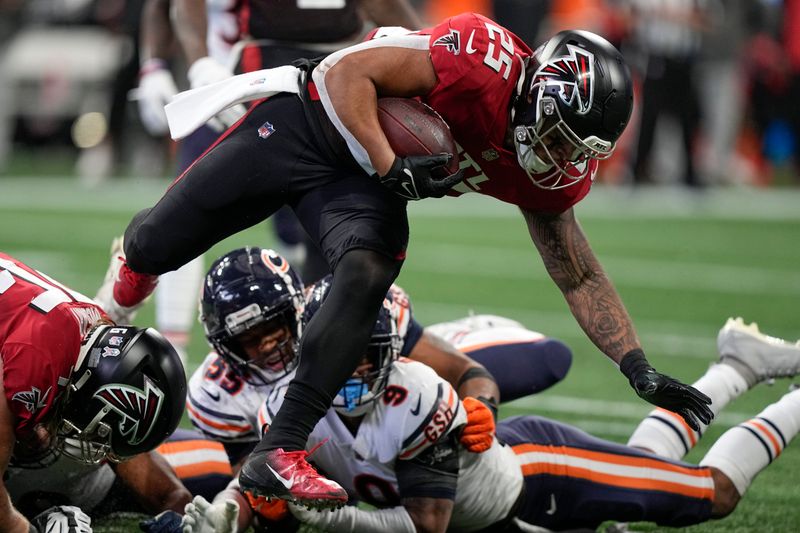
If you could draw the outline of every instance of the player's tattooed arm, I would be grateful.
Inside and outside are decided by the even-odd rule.
[[[619,363],[624,355],[639,347],[640,343],[629,315],[612,283],[602,268],[576,218],[572,209],[556,215],[536,213],[522,209],[530,235],[543,260],[546,269],[563,294],[575,318],[592,342],[613,361]]]

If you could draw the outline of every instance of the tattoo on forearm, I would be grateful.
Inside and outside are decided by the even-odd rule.
[[[551,277],[563,293],[576,319],[595,345],[617,362],[629,350],[639,345],[631,320],[615,289],[600,265],[579,225],[571,212],[555,216],[542,216],[524,212],[531,236]]]

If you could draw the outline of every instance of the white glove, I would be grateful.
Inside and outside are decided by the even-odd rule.
[[[164,61],[156,58],[147,61],[141,66],[139,85],[136,95],[141,121],[147,131],[153,136],[164,136],[169,130],[164,107],[178,92],[173,78]]]
[[[202,497],[198,495],[189,503],[185,507],[185,513],[182,524],[184,533],[237,533],[238,527],[239,505],[235,501],[228,499],[212,504]]]
[[[346,506],[328,511],[313,510],[289,502],[288,507],[295,518],[304,524],[310,525],[320,530],[328,532],[335,532],[346,531],[350,533],[384,533],[388,531],[394,533],[416,533],[417,529],[413,521],[405,508],[401,506],[386,509],[372,510],[361,509],[355,506]]]
[[[42,512],[33,519],[31,523],[39,532],[80,533],[92,533],[91,522],[91,518],[79,508],[75,506],[54,506]]]
[[[231,70],[221,64],[213,58],[206,56],[195,61],[188,70],[187,75],[189,81],[192,89],[209,85],[221,81],[225,80],[233,76]],[[242,104],[237,104],[218,113],[215,117],[208,121],[208,125],[218,131],[223,131],[238,121],[246,112],[247,108]]]

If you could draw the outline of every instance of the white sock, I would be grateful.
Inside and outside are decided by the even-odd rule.
[[[707,426],[702,424],[700,432],[696,432],[689,427],[681,416],[658,407],[646,417],[633,432],[627,444],[634,447],[649,450],[662,457],[678,460],[685,456],[694,446],[702,435]],[[692,385],[712,399],[711,409],[715,416],[733,400],[748,390],[747,382],[734,368],[724,363],[712,365],[702,377]]]
[[[197,309],[204,271],[204,264],[203,257],[199,256],[174,272],[170,272],[161,276],[155,294],[155,315],[156,327],[175,347],[181,356],[185,358],[185,350],[189,341],[191,329],[196,319]]]
[[[755,417],[730,429],[718,439],[700,463],[700,465],[714,467],[723,472],[733,483],[739,494],[743,495],[757,474],[773,461],[796,435],[800,429],[800,389],[784,395],[778,402],[770,405]]]

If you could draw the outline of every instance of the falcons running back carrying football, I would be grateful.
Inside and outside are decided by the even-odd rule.
[[[303,327],[304,288],[298,274],[284,258],[272,250],[254,247],[230,251],[214,262],[205,278],[201,303],[201,319],[209,342],[214,348],[190,378],[187,407],[190,420],[206,437],[223,443],[234,466],[250,451],[261,435],[255,414],[271,392],[291,380],[297,364],[296,351]],[[464,397],[482,397],[482,402],[471,400],[476,421],[488,412],[481,407],[496,410],[495,376],[502,401],[506,401],[543,390],[564,378],[571,363],[571,352],[563,343],[526,329],[519,323],[500,317],[482,315],[424,328],[415,320],[408,294],[394,285],[391,290],[394,314],[402,344],[401,354],[422,361],[441,372]],[[474,435],[464,434],[465,444],[478,451],[491,440],[491,428]]]
[[[442,196],[460,182],[467,189],[519,206],[533,242],[579,325],[598,349],[616,363],[639,397],[679,413],[693,429],[711,420],[710,400],[698,391],[654,369],[647,360],[628,313],[575,218],[573,206],[588,193],[598,160],[608,157],[629,120],[633,102],[632,78],[621,54],[602,37],[583,31],[561,31],[533,53],[520,39],[487,18],[468,12],[421,31],[383,36],[330,54],[322,62],[255,72],[177,96],[166,109],[173,137],[182,138],[231,103],[264,97],[176,182],[154,206],[136,213],[124,233],[125,260],[114,283],[113,299],[127,307],[137,304],[152,290],[153,278],[182,265],[226,237],[273,215],[282,205],[290,205],[325,256],[336,278],[324,310],[303,330],[302,355],[280,412],[239,473],[244,490],[320,506],[344,504],[346,492],[311,472],[301,455],[307,437],[357,364],[381,303],[405,260],[409,232],[406,200]],[[378,122],[377,99],[383,96],[420,97],[444,118],[465,154],[458,172],[443,177],[440,171],[454,154],[397,157]],[[303,474],[288,491],[272,471]],[[330,329],[337,323],[351,334],[341,336]]]
[[[755,416],[721,435],[698,466],[680,461],[705,432],[690,429],[678,415],[657,408],[636,428],[627,446],[599,439],[571,426],[537,416],[515,417],[501,421],[490,449],[478,455],[458,445],[458,434],[465,421],[464,409],[451,385],[422,364],[399,357],[400,344],[391,310],[392,299],[387,295],[364,358],[309,437],[309,454],[315,465],[344,487],[353,501],[370,503],[378,511],[350,505],[330,512],[318,512],[289,504],[289,510],[297,519],[325,531],[394,532],[439,531],[532,531],[534,525],[549,530],[596,529],[603,521],[649,521],[666,526],[684,526],[731,514],[757,474],[770,464],[800,430],[800,390],[793,390]],[[729,320],[718,334],[719,360],[694,385],[713,398],[715,413],[762,380],[800,373],[800,343],[792,344],[765,335],[740,320]],[[253,514],[237,492],[225,491],[212,505],[198,497],[185,509],[190,532],[242,530]],[[275,389],[259,412],[259,423],[265,431],[281,403],[285,385]],[[324,282],[317,286],[307,306],[307,316],[318,308],[326,290]],[[256,509],[268,508],[275,520],[286,510],[277,503],[250,499]]]

